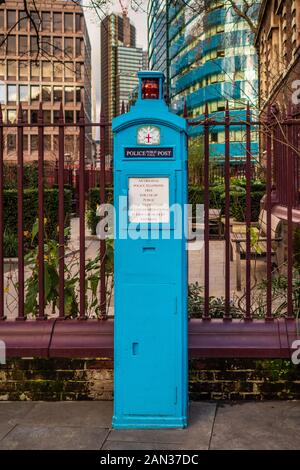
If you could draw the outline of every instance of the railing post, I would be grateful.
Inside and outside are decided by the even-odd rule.
[[[251,321],[251,253],[251,115],[249,103],[247,104],[246,119],[246,167],[245,171],[246,175],[246,319]]]
[[[40,320],[45,320],[46,318],[44,310],[45,306],[44,273],[44,125],[42,103],[40,103],[38,115],[38,250],[39,270],[38,275],[39,297],[39,311],[37,319]]]
[[[64,224],[65,220],[64,201],[64,115],[62,103],[60,107],[59,124],[59,151],[58,174],[58,212],[59,216],[58,225],[59,232],[58,236],[59,246],[59,318],[64,320],[65,316],[64,295],[64,289],[65,285],[64,281],[65,251],[65,247]]]
[[[272,203],[271,199],[272,185],[272,141],[271,118],[271,109],[269,106],[267,117],[267,127],[266,134],[267,144],[266,148],[267,152],[266,156],[267,160],[266,162],[267,172],[267,184],[266,205],[267,239],[267,306],[266,321],[273,321],[272,308],[272,227],[271,229],[272,221]],[[273,154],[274,158],[276,158],[274,152]]]
[[[206,102],[205,109],[204,134],[204,250],[205,254],[204,269],[204,285],[205,289],[204,294],[204,307],[203,320],[210,320],[210,314],[209,293],[210,289],[209,276],[209,190],[210,176],[209,172],[210,168],[209,161],[210,156],[209,147],[209,119],[208,106]]]
[[[80,287],[80,304],[79,319],[82,320],[86,319],[85,306],[85,198],[86,200],[85,190],[86,186],[85,181],[85,119],[83,103],[82,102],[80,111],[79,128],[80,126],[79,143],[80,154],[79,157],[79,231],[80,243],[79,241],[80,249],[80,277],[79,281]]]
[[[225,117],[225,311],[224,320],[231,320],[230,309],[230,122],[229,105],[227,100],[226,104]]]
[[[3,202],[4,196],[4,178],[3,149],[4,145],[3,138],[3,123],[1,103],[0,104],[0,321],[5,319],[4,310],[4,200]]]
[[[288,251],[287,258],[288,256],[287,271],[288,269],[287,303],[288,307],[287,312],[287,319],[294,319],[293,294],[293,263],[294,259],[293,252],[293,183],[294,179],[293,172],[293,151],[292,147],[293,141],[293,131],[291,118],[291,108],[289,104],[288,108],[287,119],[287,123],[285,127],[286,133],[287,146],[286,150],[287,162],[287,211],[288,233]]]
[[[106,284],[105,280],[106,270],[106,242],[102,235],[100,241],[100,311],[101,319],[106,319],[107,316],[106,311]],[[105,118],[103,113],[101,110],[100,121],[100,205],[103,211],[103,206],[105,203],[105,164]]]
[[[23,116],[21,104],[20,104],[18,109],[17,132],[17,158],[18,162],[17,175],[18,199],[18,315],[16,320],[21,321],[25,320],[24,309],[24,244],[23,240],[24,234],[23,218],[24,204],[24,166],[23,143]]]

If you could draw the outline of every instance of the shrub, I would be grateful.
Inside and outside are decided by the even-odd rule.
[[[230,188],[230,216],[240,222],[244,222],[246,215],[246,194],[245,183],[243,180],[231,181]],[[251,181],[251,219],[253,222],[258,221],[260,210],[260,202],[265,193],[266,187],[264,183],[260,181]],[[210,187],[210,206],[221,209],[223,215],[225,212],[225,189],[224,185],[219,185]]]
[[[100,192],[99,187],[89,189],[89,194],[88,200],[87,223],[88,227],[91,231],[92,235],[95,235],[98,222],[100,221],[100,217],[96,215],[97,207],[100,203]],[[113,188],[109,186],[106,190],[106,196],[105,200],[108,204],[113,202]]]
[[[17,237],[18,198],[18,191],[14,189],[4,190],[4,224],[6,236],[6,241],[5,245],[8,252],[5,252],[5,256],[17,256],[17,253],[11,252],[11,248],[16,245],[13,241],[13,237]],[[48,236],[55,239],[57,236],[58,214],[58,190],[54,189],[46,189],[44,192],[44,213],[47,220],[46,228]],[[38,189],[24,189],[24,205],[23,216],[24,232],[31,233],[32,226],[38,217]],[[65,227],[70,226],[71,203],[71,191],[65,189],[64,192]],[[28,246],[29,242],[24,238],[25,250]]]

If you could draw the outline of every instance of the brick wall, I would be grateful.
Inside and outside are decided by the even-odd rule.
[[[0,400],[109,400],[113,398],[113,361],[109,359],[10,359],[6,365],[0,366]],[[190,360],[190,376],[189,385],[190,399],[195,400],[220,399],[229,400],[292,399],[300,399],[300,366],[293,366],[290,361],[275,360],[217,359]]]

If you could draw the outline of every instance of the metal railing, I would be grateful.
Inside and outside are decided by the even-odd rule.
[[[99,205],[104,204],[106,196],[106,181],[104,140],[106,124],[103,114],[99,123],[86,123],[82,105],[79,123],[70,124],[64,123],[62,107],[59,123],[46,125],[43,120],[43,110],[40,104],[38,124],[22,123],[22,109],[19,110],[16,124],[3,123],[0,109],[0,336],[7,341],[10,354],[66,355],[70,356],[104,354],[111,355],[113,348],[113,321],[107,319],[106,291],[106,241],[102,239],[98,241],[100,263],[98,301],[99,311],[98,320],[86,318],[86,196],[88,187],[99,184]],[[266,191],[264,206],[266,213],[266,226],[264,237],[266,248],[266,266],[265,285],[266,309],[259,319],[253,315],[253,243],[253,231],[251,189],[253,174],[253,163],[251,155],[251,129],[260,124],[251,120],[251,114],[248,106],[245,122],[231,121],[227,104],[224,119],[215,121],[209,116],[207,107],[203,121],[189,122],[190,126],[204,126],[204,140],[203,188],[204,192],[204,306],[202,318],[190,320],[190,349],[192,355],[278,357],[289,357],[291,339],[296,336],[296,319],[294,292],[293,209],[298,208],[299,168],[297,157],[298,122],[286,118],[283,123],[274,123],[269,116],[262,130],[266,143],[265,165]],[[37,247],[38,267],[38,313],[33,322],[26,319],[25,309],[24,214],[24,163],[23,138],[25,129],[36,129],[38,136],[38,241]],[[210,202],[210,171],[209,136],[214,125],[224,126],[225,138],[224,166],[221,173],[224,178],[224,210],[222,216],[224,231],[224,313],[216,319],[211,313],[211,272],[214,268],[210,261],[211,257],[210,222],[209,214]],[[244,232],[245,256],[245,279],[243,292],[244,306],[243,315],[237,320],[233,318],[231,273],[232,269],[232,242],[230,141],[230,130],[234,126],[244,127],[245,134],[246,157],[243,171],[246,195]],[[78,281],[79,303],[76,319],[67,319],[65,308],[65,272],[66,256],[64,187],[66,183],[65,155],[64,151],[65,129],[75,127],[78,131],[79,146],[78,165],[76,172],[76,183],[78,198],[79,236],[79,277]],[[58,156],[57,160],[59,271],[58,287],[59,299],[55,314],[47,318],[45,310],[45,287],[44,252],[45,214],[44,202],[45,180],[45,163],[44,140],[45,131],[48,127],[58,129]],[[17,275],[18,308],[15,318],[5,319],[4,226],[4,136],[6,131],[16,130],[18,210],[17,231],[18,246]],[[272,232],[272,208],[274,204],[274,187],[277,195],[276,203],[285,205],[287,209],[286,271],[286,314],[278,320],[273,313],[273,280],[276,274],[272,257],[274,236]],[[100,168],[97,172],[97,179],[87,175],[85,156],[85,131],[93,125],[100,129]],[[285,139],[278,137],[284,127]]]

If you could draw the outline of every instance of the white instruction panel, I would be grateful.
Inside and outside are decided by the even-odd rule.
[[[133,177],[129,179],[129,203],[128,201],[129,222],[134,223],[169,223],[170,218],[169,195],[169,178],[165,177],[149,177],[139,177],[137,178]]]

